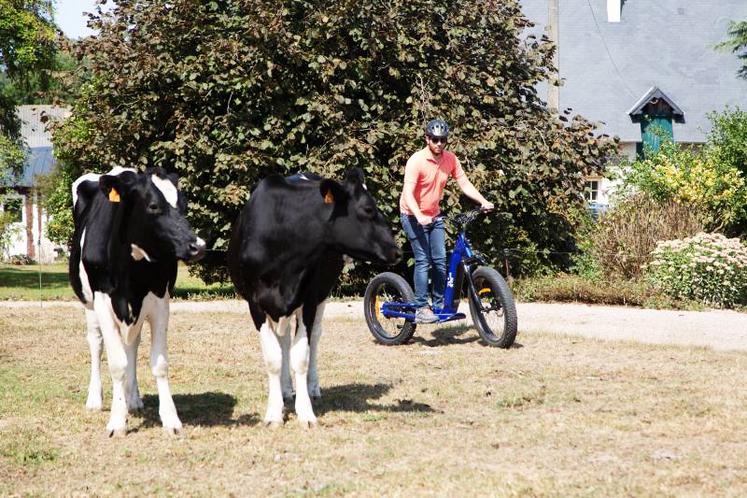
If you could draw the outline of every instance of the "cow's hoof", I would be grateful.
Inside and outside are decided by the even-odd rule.
[[[295,392],[292,391],[288,393],[283,393],[283,398],[284,404],[293,404],[295,401]]]
[[[305,430],[313,429],[313,428],[317,427],[318,423],[316,419],[312,420],[301,420],[299,419],[298,423],[301,428]]]
[[[168,437],[178,437],[183,434],[182,428],[181,426],[177,427],[168,427],[164,426],[163,429],[165,433]]]
[[[278,428],[282,427],[283,423],[282,421],[276,421],[272,420],[274,421],[265,421],[265,426],[270,429],[275,430],[280,429]]]
[[[139,396],[128,401],[128,411],[131,412],[136,412],[140,411],[144,408],[144,404],[141,398]]]
[[[113,428],[107,427],[107,429],[108,437],[113,438],[117,438],[124,437],[126,434],[126,426],[124,427],[119,427]]]

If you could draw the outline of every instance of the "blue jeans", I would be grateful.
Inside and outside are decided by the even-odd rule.
[[[430,273],[432,286],[433,308],[441,310],[444,304],[443,299],[445,287],[446,265],[445,231],[443,217],[435,218],[431,224],[424,226],[419,224],[415,216],[401,214],[401,223],[414,253],[415,263],[414,273],[415,303],[418,307],[428,306],[428,278]]]

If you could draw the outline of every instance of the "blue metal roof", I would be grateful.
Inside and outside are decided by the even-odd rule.
[[[742,63],[734,53],[715,50],[715,45],[727,39],[728,22],[747,19],[747,0],[628,0],[623,2],[621,23],[607,22],[606,0],[561,0],[559,4],[559,57],[560,75],[564,82],[559,91],[560,108],[572,107],[575,113],[594,121],[604,121],[603,132],[619,136],[623,142],[641,142],[640,125],[632,121],[627,112],[653,87],[657,87],[675,103],[684,115],[684,123],[674,123],[674,140],[685,142],[704,142],[711,125],[706,116],[711,111],[722,111],[727,105],[747,110],[747,81],[736,76]],[[530,32],[541,34],[548,21],[548,0],[520,0],[525,15],[537,25]],[[541,90],[546,95],[545,85]]]
[[[26,163],[23,173],[17,185],[28,187],[35,185],[34,176],[47,174],[51,172],[55,164],[55,160],[53,156],[53,150],[51,146],[46,147],[35,147],[27,150]]]
[[[22,123],[21,134],[26,147],[26,158],[24,168],[21,174],[10,180],[10,184],[14,186],[25,187],[35,186],[34,177],[38,175],[44,175],[49,173],[53,170],[55,163],[50,133],[48,128],[49,120],[65,119],[69,114],[69,110],[63,107],[48,105],[23,105],[17,107],[16,112]]]

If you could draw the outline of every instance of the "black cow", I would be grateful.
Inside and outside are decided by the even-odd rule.
[[[300,424],[305,427],[316,424],[310,398],[320,396],[316,366],[316,355],[325,300],[338,279],[343,266],[343,255],[393,265],[401,259],[402,253],[395,243],[388,225],[366,188],[362,171],[354,167],[342,183],[308,174],[287,178],[276,176],[269,177],[259,183],[235,224],[228,251],[228,261],[231,278],[239,294],[248,301],[253,323],[258,330],[269,379],[268,406],[264,420],[267,425],[278,426],[283,422],[283,398],[292,397],[290,367],[295,373],[295,409]],[[290,324],[295,316],[295,334],[291,347]]]
[[[107,428],[109,435],[125,435],[127,411],[142,408],[136,375],[136,359],[142,325],[148,320],[151,331],[151,368],[156,380],[160,402],[159,413],[165,430],[171,433],[179,431],[181,426],[168,385],[166,335],[168,321],[169,301],[177,275],[177,259],[192,261],[200,258],[205,252],[205,243],[194,234],[185,217],[186,201],[177,188],[177,178],[158,168],[139,173],[132,169],[116,168],[106,175],[86,174],[73,183],[73,214],[75,229],[69,264],[70,282],[76,294],[85,306],[87,333],[91,356],[91,376],[86,407],[95,410],[102,408],[102,390],[100,368],[103,339],[113,384],[111,413]]]

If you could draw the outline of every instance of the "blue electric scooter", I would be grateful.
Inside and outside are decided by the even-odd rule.
[[[466,235],[466,227],[481,214],[481,210],[477,209],[464,213],[460,213],[444,219],[456,226],[457,234],[455,246],[450,258],[447,273],[443,308],[433,310],[440,320],[436,324],[467,318],[465,314],[458,311],[463,291],[466,286],[472,320],[482,339],[490,346],[509,348],[514,342],[517,331],[517,315],[513,295],[505,280],[496,270],[488,266],[483,258],[472,250]],[[412,338],[416,328],[414,296],[413,290],[403,277],[390,271],[378,275],[369,282],[364,296],[364,313],[369,329],[378,342],[385,345],[395,345],[404,344]]]

